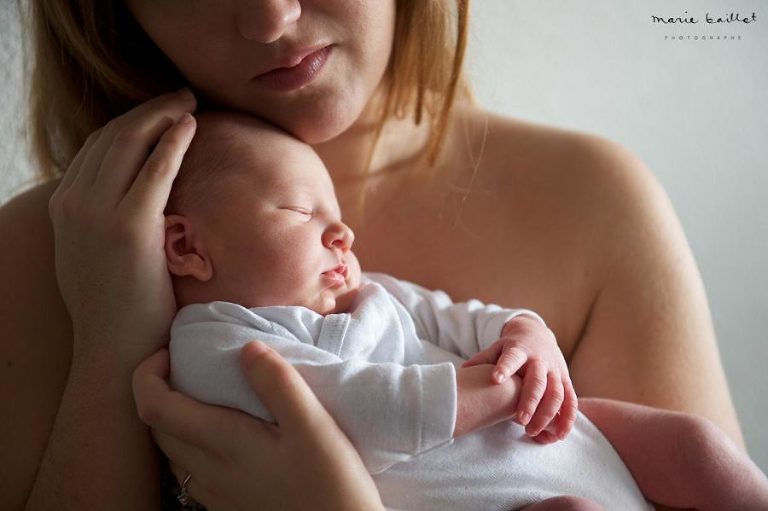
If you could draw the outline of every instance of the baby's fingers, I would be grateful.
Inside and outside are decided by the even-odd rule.
[[[517,422],[524,426],[528,425],[536,410],[547,388],[547,373],[545,367],[541,364],[537,362],[530,362],[526,368],[521,394],[518,404],[516,417]]]
[[[578,405],[578,400],[569,377],[567,377],[563,380],[564,398],[563,403],[558,414],[555,418],[554,423],[554,430],[559,439],[563,439],[569,434],[572,429],[577,417]]]
[[[462,367],[468,367],[486,364],[495,364],[499,356],[502,347],[497,343],[495,343],[484,350],[477,353],[471,357],[462,364]]]
[[[526,351],[517,347],[514,347],[503,350],[501,355],[496,362],[496,368],[493,374],[494,381],[497,383],[501,383],[507,379],[510,376],[516,373],[528,360],[528,355]]]
[[[562,381],[555,375],[551,373],[547,377],[547,381],[546,390],[532,418],[526,428],[526,432],[531,436],[535,436],[542,432],[555,418],[563,403],[564,397],[564,393]]]

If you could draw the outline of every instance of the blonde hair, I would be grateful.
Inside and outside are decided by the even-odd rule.
[[[187,82],[174,65],[149,39],[120,0],[30,0],[29,15],[34,62],[29,97],[31,116],[31,149],[39,167],[41,180],[53,179],[62,173],[92,131],[137,105],[157,95],[183,87]],[[396,25],[391,59],[385,77],[386,92],[376,132],[377,141],[387,120],[411,115],[417,125],[426,118],[430,121],[429,162],[434,165],[446,132],[451,110],[457,98],[471,98],[470,93],[461,73],[467,38],[469,0],[397,0]]]

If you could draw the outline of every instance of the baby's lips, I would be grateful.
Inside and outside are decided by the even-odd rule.
[[[345,263],[341,263],[332,269],[322,273],[324,274],[322,275],[328,275],[334,273],[340,274],[341,275],[345,278],[347,277],[348,271],[348,267]]]

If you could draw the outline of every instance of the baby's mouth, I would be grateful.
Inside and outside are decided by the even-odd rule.
[[[335,287],[337,287],[345,284],[348,273],[348,265],[342,263],[332,269],[322,273],[324,277],[331,281],[332,285]]]

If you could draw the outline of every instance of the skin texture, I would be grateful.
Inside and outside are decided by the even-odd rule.
[[[313,142],[333,178],[345,222],[356,232],[356,252],[363,266],[448,292],[456,300],[478,299],[511,307],[529,307],[545,317],[567,359],[576,391],[583,396],[608,397],[701,414],[722,427],[740,445],[742,441],[720,362],[702,283],[690,250],[667,198],[643,163],[627,150],[604,139],[493,116],[471,106],[455,110],[442,157],[431,180],[423,174],[421,152],[427,131],[396,120],[383,136],[370,180],[361,179],[371,138],[365,104],[347,99],[289,110],[290,99],[256,97],[258,105],[277,104],[286,124],[295,116],[294,132]],[[0,296],[1,351],[0,394],[5,420],[0,422],[0,456],[5,461],[0,482],[0,508],[22,509],[35,486],[28,508],[88,509],[152,509],[158,506],[155,459],[147,431],[131,416],[130,374],[141,359],[149,356],[164,333],[154,331],[149,338],[135,337],[136,331],[114,331],[96,312],[85,317],[111,329],[95,339],[73,339],[81,330],[59,294],[48,203],[58,183],[50,183],[23,194],[0,209],[0,237],[7,245],[0,253],[0,276],[7,291]],[[134,282],[134,275],[102,252],[91,251],[93,258],[81,262],[84,268],[113,264],[120,269],[102,275],[122,275],[123,282],[94,280],[98,292],[144,286],[143,297],[157,290],[150,281]],[[147,249],[146,229],[135,229],[126,237],[111,238],[103,223],[113,218],[105,210],[85,222],[105,237],[94,239],[94,247]],[[136,163],[131,171],[137,173],[148,150],[160,138],[153,130],[129,132],[122,153]],[[185,17],[168,15],[156,21],[174,41],[210,41],[211,32],[188,33],[171,23]],[[149,110],[160,119],[176,119],[191,106],[154,104]],[[372,95],[383,67],[367,67],[359,89],[364,97]],[[78,346],[130,346],[140,338],[137,350],[120,351],[120,360],[102,357],[119,351],[104,349],[84,353]],[[340,17],[341,40],[351,40],[359,20]],[[252,111],[251,97],[233,95],[232,106]],[[105,310],[110,315],[142,304],[121,301]],[[243,67],[247,54],[231,47],[238,59],[226,69]],[[218,61],[199,56],[194,62],[204,71]],[[150,267],[165,259],[158,241]],[[357,207],[366,182],[368,193],[363,211]],[[203,86],[217,79],[203,74],[196,85]],[[228,13],[233,4],[221,2],[216,8]],[[290,15],[250,19],[291,20]],[[83,227],[72,231],[87,237],[92,231]],[[66,470],[68,486],[56,486]],[[163,208],[155,206],[151,218],[159,218]],[[272,2],[248,7],[294,5]],[[258,46],[253,39],[244,39],[251,51]],[[374,14],[380,2],[366,7]],[[225,79],[224,89],[236,83]]]

